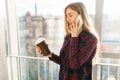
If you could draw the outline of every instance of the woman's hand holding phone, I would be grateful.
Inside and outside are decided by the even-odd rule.
[[[78,14],[78,16],[75,22],[76,24],[80,24],[77,26],[81,27],[83,23],[83,21],[80,14],[79,16]]]
[[[70,26],[71,32],[71,36],[74,37],[78,37],[78,36],[80,33],[82,29],[81,27],[83,23],[81,16],[82,15],[78,15],[78,16],[74,23]]]

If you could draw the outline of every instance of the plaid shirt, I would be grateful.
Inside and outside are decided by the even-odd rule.
[[[52,52],[52,57],[50,58],[48,58],[56,63],[60,64],[59,79],[60,80],[92,80],[92,59],[94,56],[96,52],[96,48],[97,40],[93,35],[85,31],[82,31],[78,37],[73,37],[69,36],[65,38],[63,45],[60,51],[60,56],[58,56],[53,53]]]

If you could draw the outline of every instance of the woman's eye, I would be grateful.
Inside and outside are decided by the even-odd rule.
[[[69,15],[69,17],[72,17],[72,15]]]

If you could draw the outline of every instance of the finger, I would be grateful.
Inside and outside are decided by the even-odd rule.
[[[71,31],[73,28],[73,24],[72,24],[69,26]]]
[[[41,54],[39,55],[42,57],[45,55]]]
[[[76,23],[73,23],[72,25],[73,27],[71,28],[76,28]]]
[[[39,49],[39,54],[43,54],[44,53],[40,50]]]
[[[79,20],[78,25],[79,30],[80,29],[82,25]]]
[[[77,22],[75,22],[74,25],[75,27],[79,27],[78,26],[79,21]]]
[[[41,54],[42,53],[40,49],[39,53]]]
[[[40,51],[39,53],[42,58],[43,54],[42,51],[41,53]]]
[[[80,28],[80,20],[78,20],[77,26]]]
[[[78,27],[78,22],[75,22],[74,24],[75,28]]]

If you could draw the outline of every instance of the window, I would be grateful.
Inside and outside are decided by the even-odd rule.
[[[80,0],[58,0],[60,1],[54,0],[51,1],[47,0],[11,0],[9,3],[9,0],[5,0],[8,2],[6,3],[8,10],[8,16],[9,26],[8,31],[10,32],[9,37],[10,41],[9,44],[11,44],[9,48],[10,54],[9,53],[10,63],[10,68],[11,70],[9,71],[11,75],[11,80],[48,80],[49,77],[49,80],[58,80],[58,76],[59,66],[45,58],[42,59],[36,51],[35,48],[35,44],[34,44],[37,37],[42,36],[44,36],[46,39],[49,45],[49,47],[51,50],[52,51],[58,55],[59,55],[59,51],[62,45],[61,44],[63,40],[64,36],[64,19],[63,21],[64,15],[63,17],[64,9],[64,8],[68,3],[73,2],[81,1],[82,2],[86,5],[88,12],[92,17],[92,20],[95,14],[95,0],[90,1]],[[59,34],[61,33],[63,33],[63,34]]]
[[[120,12],[118,9],[120,8],[120,5],[118,3],[120,2],[113,0],[104,0],[103,14],[102,25],[102,33],[101,37],[103,44],[104,49],[103,47],[104,50],[102,51],[111,52],[116,52],[114,53],[119,52],[120,52],[120,35],[119,37],[120,28],[119,30],[120,24],[119,25],[120,18],[120,14],[119,16]]]
[[[120,7],[119,2],[115,0],[103,0],[99,1],[101,2],[100,4],[98,0],[97,3],[101,6],[97,6],[96,9],[96,10],[100,11],[97,16],[98,18],[99,16],[100,23],[99,25],[101,28],[100,27],[101,31],[101,37],[102,49],[102,53],[101,53],[102,55],[99,61],[98,68],[100,71],[101,72],[97,74],[101,76],[99,77],[98,75],[97,77],[101,78],[97,80],[119,80],[120,78],[120,74],[119,76],[120,70],[119,71],[120,64],[119,66],[120,59],[119,61],[120,51],[120,40],[119,33],[120,31],[119,26],[120,26],[118,22],[120,21],[120,17],[119,14],[120,12],[118,10]]]

